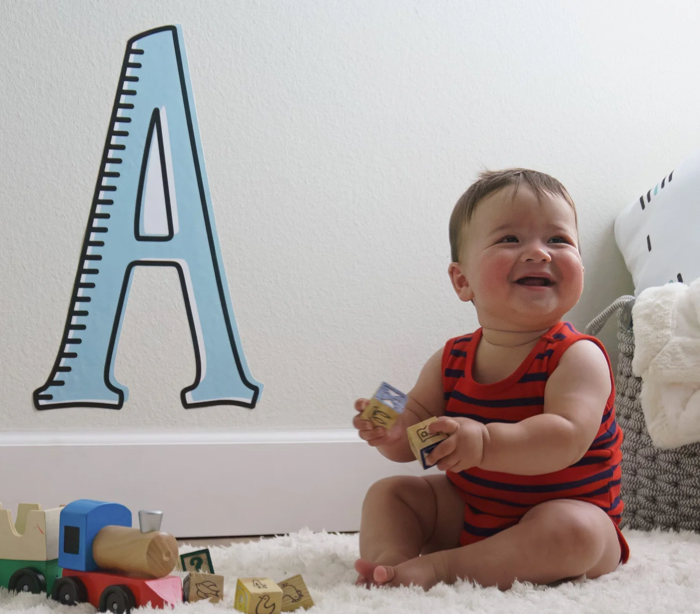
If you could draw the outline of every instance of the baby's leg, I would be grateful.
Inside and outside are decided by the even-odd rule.
[[[515,580],[544,584],[585,575],[591,579],[613,571],[619,565],[621,550],[619,540],[612,521],[600,508],[586,502],[562,499],[545,502],[529,510],[518,524],[482,541],[456,549],[438,552],[410,560],[396,566],[381,566],[372,571],[375,583],[392,586],[418,584],[427,589],[439,582],[453,583],[458,579],[472,580],[483,586],[496,586],[503,590],[508,589]],[[435,570],[436,580],[431,576],[431,570]]]
[[[378,565],[397,565],[414,558],[420,554],[453,548],[459,546],[459,536],[463,520],[464,504],[455,488],[443,473],[423,477],[399,476],[383,479],[376,483],[369,489],[363,505],[360,535],[360,558],[355,566],[360,575],[358,583],[373,582],[373,570]]]

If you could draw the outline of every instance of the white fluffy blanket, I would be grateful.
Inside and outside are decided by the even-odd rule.
[[[649,434],[654,444],[662,448],[671,448],[700,441],[700,279],[689,285],[674,283],[646,289],[638,297],[632,311],[635,337],[635,349],[632,367],[635,375],[642,378],[642,392],[640,398]]]
[[[466,582],[460,582],[453,586],[439,585],[427,592],[415,588],[365,589],[354,586],[356,575],[352,566],[359,552],[357,535],[339,535],[303,530],[292,535],[210,549],[215,571],[225,577],[225,596],[222,602],[216,605],[205,602],[179,605],[172,612],[176,614],[209,614],[232,612],[236,577],[264,576],[279,580],[301,573],[316,604],[310,611],[316,614],[453,614],[460,613],[569,614],[610,612],[644,614],[700,612],[700,535],[687,532],[675,533],[624,531],[631,548],[631,560],[613,573],[594,580],[579,580],[548,588],[517,582],[511,590],[502,592],[493,588],[484,589]],[[72,607],[60,605],[39,595],[12,595],[0,588],[0,612],[30,612],[37,614],[89,614],[95,609],[87,605]],[[192,551],[192,546],[182,546],[181,553]]]

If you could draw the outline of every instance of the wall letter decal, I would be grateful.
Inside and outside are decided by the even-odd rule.
[[[36,410],[77,406],[121,409],[129,391],[116,381],[113,370],[122,321],[135,266],[174,266],[178,272],[194,346],[197,373],[193,384],[181,391],[182,405],[187,408],[226,404],[255,407],[263,386],[252,378],[242,351],[218,243],[183,40],[180,26],[167,26],[139,34],[128,42],[118,87],[62,341],[52,372],[46,384],[33,393]]]

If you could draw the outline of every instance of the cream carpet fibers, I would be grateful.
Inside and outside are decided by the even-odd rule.
[[[700,535],[686,532],[676,533],[625,531],[632,552],[630,562],[610,575],[591,581],[586,580],[565,583],[555,587],[537,587],[518,583],[509,591],[479,588],[463,581],[453,586],[439,585],[427,592],[412,588],[367,590],[353,586],[356,576],[353,565],[358,553],[358,536],[319,533],[304,530],[296,534],[210,549],[215,571],[225,577],[225,598],[217,605],[202,602],[179,605],[172,611],[176,614],[231,611],[237,577],[264,576],[280,581],[298,573],[302,574],[316,604],[311,610],[317,614],[411,613],[448,614],[461,612],[518,614],[630,613],[643,614],[700,612]],[[81,614],[95,611],[91,606],[63,606],[38,595],[12,595],[0,588],[0,612],[66,613]],[[181,549],[181,553],[199,549],[185,545]]]

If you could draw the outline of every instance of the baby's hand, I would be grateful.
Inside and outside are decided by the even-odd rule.
[[[448,470],[457,473],[480,465],[483,461],[484,447],[488,437],[488,432],[485,425],[468,418],[454,418],[442,416],[429,425],[428,429],[430,433],[441,432],[447,434],[448,438],[443,441],[428,455],[426,460],[430,464],[436,463],[438,468],[444,471]]]
[[[360,438],[366,441],[370,446],[375,447],[393,443],[400,437],[400,429],[396,429],[396,425],[388,430],[383,427],[377,426],[370,421],[361,419],[360,415],[369,403],[369,399],[356,399],[354,407],[357,412],[353,420],[353,425],[358,431]]]

